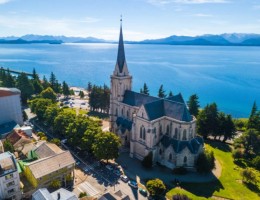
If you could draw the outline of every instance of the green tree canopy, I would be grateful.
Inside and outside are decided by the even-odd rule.
[[[21,90],[21,99],[24,104],[28,103],[27,102],[27,99],[29,99],[33,93],[34,91],[33,85],[32,85],[31,81],[30,81],[25,73],[22,73],[18,75],[17,80],[16,87]]]
[[[250,129],[255,129],[260,131],[260,113],[257,109],[257,105],[255,101],[254,103],[251,111],[250,117],[249,115],[248,126],[247,128]]]
[[[55,93],[51,87],[49,87],[47,88],[40,93],[40,96],[45,99],[49,99],[53,102],[55,102],[57,97],[56,93]]]
[[[199,98],[196,94],[192,94],[194,95],[191,95],[188,102],[187,102],[190,113],[190,114],[195,116],[196,118],[199,112],[199,106],[200,108],[199,102]]]
[[[215,159],[213,151],[207,151],[207,150],[202,153],[200,153],[196,162],[196,167],[198,172],[201,173],[208,173],[215,168]]]
[[[55,119],[61,111],[61,110],[57,105],[53,104],[53,105],[47,107],[44,114],[44,118],[46,122],[48,125],[53,127],[54,125],[54,121]]]
[[[11,142],[7,139],[3,142],[4,151],[8,151],[12,153],[14,152],[14,148]]]
[[[173,97],[173,92],[171,90],[168,95],[168,97]]]
[[[143,88],[143,94],[149,95],[149,91],[148,87],[146,83],[144,83]]]
[[[92,147],[94,155],[99,159],[104,159],[108,161],[110,159],[114,159],[118,157],[119,155],[119,150],[120,144],[121,146],[120,139],[114,133],[108,132],[101,132],[96,135],[95,142]]]
[[[64,81],[63,80],[62,87],[62,92],[64,96],[69,96],[70,94],[70,90],[68,84]]]
[[[54,121],[54,125],[53,128],[55,133],[58,134],[65,136],[65,132],[68,125],[72,122],[74,122],[74,120],[76,117],[76,112],[71,110],[65,109],[64,109],[58,114]]]
[[[150,180],[146,183],[146,187],[151,196],[158,196],[163,195],[166,189],[166,187],[162,180],[161,180],[157,178],[157,179]]]
[[[36,114],[39,119],[40,120],[44,120],[44,118],[45,112],[48,107],[48,106],[52,105],[53,102],[49,99],[37,98],[35,99],[30,101],[30,107],[32,112]]]

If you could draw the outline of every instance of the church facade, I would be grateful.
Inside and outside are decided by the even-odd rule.
[[[195,164],[198,154],[203,151],[203,138],[196,136],[196,118],[190,114],[181,94],[166,98],[159,98],[139,93],[132,91],[132,77],[129,73],[125,55],[122,28],[121,24],[120,31],[117,59],[114,71],[111,77],[110,111],[110,129],[119,136],[123,145],[130,148],[130,156],[141,160],[152,151],[154,163],[159,162],[160,164],[172,169],[174,168],[183,166],[187,168],[193,168]]]

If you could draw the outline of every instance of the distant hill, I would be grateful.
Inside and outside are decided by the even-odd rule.
[[[223,33],[225,34],[215,35],[210,34],[198,36],[179,36],[173,35],[165,38],[144,40],[142,41],[125,41],[125,43],[130,44],[157,44],[180,45],[205,45],[228,46],[260,46],[260,34],[254,34],[234,33],[228,34],[230,33]],[[30,34],[19,37],[12,36],[0,38],[0,44],[20,44],[43,43],[56,44],[67,43],[117,43],[117,41],[110,41],[93,37],[85,37],[87,38],[79,37],[56,36],[48,35],[36,35]]]

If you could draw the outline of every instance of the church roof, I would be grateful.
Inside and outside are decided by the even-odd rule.
[[[128,90],[126,90],[124,96],[123,103],[124,103],[131,106],[137,106],[139,107],[144,104],[149,103],[154,101],[159,100],[159,98],[150,96],[148,95],[143,94]]]
[[[122,25],[121,23],[120,30],[119,41],[118,48],[117,61],[117,65],[118,63],[120,73],[122,73],[124,64],[125,62],[125,54],[124,47],[123,36],[122,29]]]
[[[185,103],[183,98],[180,92],[179,94],[174,96],[168,97],[165,99],[169,100],[181,103]]]
[[[145,104],[144,106],[149,118],[149,120],[153,120],[161,117],[166,116],[182,121],[188,122],[192,121],[192,117],[189,112],[185,104],[183,103],[178,102],[174,101],[171,101],[167,99],[160,99],[160,100],[153,102]]]
[[[181,151],[187,147],[191,153],[196,154],[198,151],[201,145],[203,145],[204,142],[202,138],[198,136],[188,141],[182,141],[171,138],[169,136],[165,135],[164,135],[160,141],[162,145],[166,148],[167,148],[171,145],[176,153],[180,153]]]

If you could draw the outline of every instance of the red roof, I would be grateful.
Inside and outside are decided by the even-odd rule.
[[[20,94],[20,91],[18,89],[14,88],[4,88],[0,87],[0,97],[4,97],[9,96]]]

